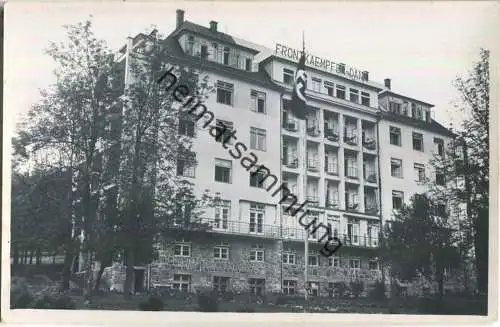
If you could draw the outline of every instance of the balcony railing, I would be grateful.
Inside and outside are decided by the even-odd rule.
[[[344,142],[350,145],[357,145],[358,141],[357,134],[354,133],[356,132],[351,132],[353,133],[346,133],[344,136]]]
[[[325,167],[325,172],[332,175],[338,175],[338,167],[337,163],[330,162],[329,161]]]
[[[376,143],[375,139],[369,138],[364,138],[362,142],[364,148],[365,148],[369,150],[375,150],[376,148]]]
[[[307,170],[314,172],[317,172],[318,170],[318,162],[317,160],[309,159],[307,161]]]
[[[337,129],[331,129],[329,128],[324,131],[324,137],[330,141],[335,142],[337,142],[339,139],[339,134]]]
[[[378,207],[376,203],[370,203],[366,202],[365,205],[365,213],[370,214],[377,214],[379,211]]]
[[[317,204],[319,203],[319,199],[317,195],[307,195],[306,198],[309,203],[313,204]]]
[[[295,132],[298,131],[298,126],[297,122],[292,120],[287,120],[289,121],[284,121],[282,126],[283,126],[284,129],[291,132]]]
[[[307,129],[307,135],[314,137],[318,137],[320,134],[319,128],[316,126],[308,126]]]
[[[360,236],[344,234],[337,234],[337,238],[342,242],[342,246],[352,247],[367,248],[378,248],[378,239],[366,236]],[[309,234],[309,232],[302,228],[295,228],[283,227],[283,238],[291,240],[303,241],[307,233]],[[314,236],[309,235],[309,240],[322,240],[323,243],[327,241],[327,239],[324,235],[325,229],[320,227],[316,232]]]
[[[346,202],[346,210],[351,211],[358,211],[359,209],[359,203],[355,201],[350,201]]]
[[[371,173],[365,173],[364,176],[365,181],[372,183],[377,183],[377,177],[375,173],[373,172],[369,172]]]
[[[291,156],[287,157],[289,158],[285,157],[282,160],[283,165],[284,165],[289,168],[297,168],[298,166],[298,158]]]
[[[358,176],[358,174],[357,167],[353,167],[345,166],[345,173],[346,177],[353,178],[357,178]]]
[[[276,225],[271,225],[261,224],[256,222],[252,223],[248,221],[224,220],[220,219],[218,220],[206,218],[202,218],[199,222],[186,224],[174,225],[169,225],[170,229],[187,230],[200,230],[209,232],[229,234],[246,235],[253,235],[263,237],[278,238],[280,234],[280,226]]]
[[[339,202],[338,198],[326,198],[325,201],[325,206],[328,208],[338,208],[339,204]]]

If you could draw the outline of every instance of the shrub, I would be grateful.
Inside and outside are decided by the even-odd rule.
[[[68,310],[75,309],[76,305],[74,301],[68,296],[64,294],[58,294],[54,295],[46,295],[38,299],[34,304],[34,309],[64,309]]]
[[[354,282],[350,282],[350,287],[351,291],[354,296],[355,297],[359,297],[360,295],[364,290],[364,285],[362,281],[352,281]]]
[[[374,286],[370,292],[369,295],[370,298],[376,300],[385,300],[386,298],[386,293],[385,295],[386,289],[386,288],[383,282],[382,284],[382,281],[377,280],[374,285]]]
[[[344,282],[334,282],[334,288],[335,296],[339,297],[343,297],[344,296],[349,292],[349,288],[348,285]]]
[[[218,299],[216,294],[206,292],[208,293],[200,293],[197,298],[199,311],[204,312],[217,312],[218,310]]]
[[[11,308],[14,309],[23,309],[30,308],[33,301],[32,297],[27,290],[13,291],[11,290],[10,298]]]
[[[150,296],[147,301],[141,302],[139,305],[139,309],[142,311],[162,311],[164,307],[164,305],[163,301],[160,297],[156,296]]]

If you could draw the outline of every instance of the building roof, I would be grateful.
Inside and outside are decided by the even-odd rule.
[[[434,105],[420,100],[403,95],[399,93],[393,92],[392,90],[386,89],[379,93],[379,96],[387,95],[392,96],[390,95],[395,96],[401,98],[405,100],[419,103],[427,106],[434,107]]]
[[[180,34],[184,31],[189,31],[207,38],[242,48],[255,54],[256,54],[260,51],[249,46],[250,44],[246,42],[241,42],[241,40],[235,38],[225,33],[218,31],[214,31],[207,27],[187,21],[184,21],[180,27],[175,30],[171,35],[176,36]]]
[[[207,60],[201,61],[201,58],[185,54],[175,36],[177,34],[173,33],[161,42],[164,47],[163,54],[180,63],[209,70],[237,79],[262,86],[281,92],[285,92],[285,89],[274,83],[265,71],[254,72],[242,70]]]
[[[383,119],[404,124],[441,135],[451,137],[457,136],[451,131],[436,121],[431,118],[431,122],[427,122],[420,120],[415,119],[407,116],[401,115],[381,110],[380,109],[379,114],[380,118]]]

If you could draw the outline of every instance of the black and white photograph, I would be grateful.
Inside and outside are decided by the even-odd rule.
[[[172,323],[178,313],[187,320],[210,312],[210,319],[222,319],[230,312],[232,321],[297,317],[334,321],[352,314],[356,321],[400,317],[402,323],[470,319],[480,322],[497,319],[498,207],[498,167],[498,118],[498,40],[499,2],[157,2],[67,2],[8,2],[4,8],[4,113],[2,247],[2,320],[13,323],[60,316],[81,321],[99,315],[97,322],[165,320],[150,311],[161,311]]]

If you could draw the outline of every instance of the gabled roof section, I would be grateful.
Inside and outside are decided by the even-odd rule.
[[[163,49],[163,53],[167,58],[180,64],[188,65],[192,67],[196,67],[231,77],[245,82],[252,83],[281,92],[285,92],[285,90],[280,86],[274,83],[265,71],[252,72],[238,69],[207,60],[201,61],[201,58],[185,54],[182,49],[174,33],[173,33],[161,42]]]
[[[404,124],[417,128],[431,132],[441,135],[451,137],[456,137],[457,135],[436,121],[432,119],[431,122],[427,122],[420,120],[414,119],[410,117],[389,112],[381,110],[379,110],[379,115],[381,119],[385,119],[387,120]]]
[[[423,101],[406,96],[392,91],[393,90],[385,89],[379,93],[379,97],[384,95],[393,96],[400,98],[407,101],[410,101],[425,105],[431,107],[431,108],[435,106],[434,105]]]
[[[255,54],[259,53],[259,50],[257,50],[248,46],[247,42],[241,42],[241,40],[235,38],[230,35],[223,33],[219,31],[213,31],[208,28],[188,21],[184,21],[181,26],[172,33],[173,36],[177,36],[181,34],[186,31],[191,32],[215,41],[219,41],[229,45],[235,46]]]

